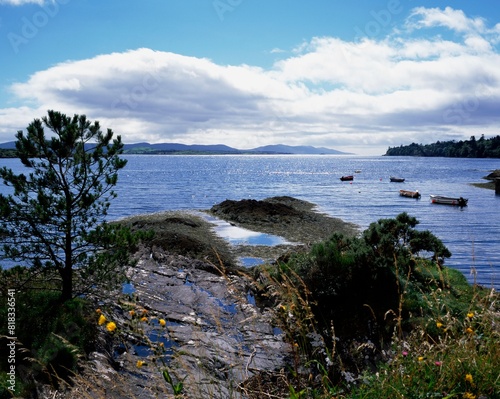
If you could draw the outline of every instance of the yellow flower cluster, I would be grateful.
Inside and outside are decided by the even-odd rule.
[[[145,362],[141,360],[138,360],[136,364],[137,368],[141,368],[144,364],[145,366]]]
[[[104,325],[107,321],[106,317],[103,315],[101,310],[97,308],[96,313],[98,313],[100,315],[98,321],[98,325]],[[106,324],[106,328],[109,332],[113,332],[115,331],[117,327],[115,323],[113,322],[109,322]]]
[[[113,322],[109,322],[106,326],[107,330],[110,332],[114,332],[116,329],[117,328],[115,323]]]

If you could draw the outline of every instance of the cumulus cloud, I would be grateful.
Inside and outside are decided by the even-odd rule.
[[[470,18],[461,10],[456,10],[450,7],[447,7],[443,10],[435,8],[416,7],[412,12],[408,21],[408,26],[416,28],[416,29],[426,27],[444,27],[462,33],[471,33],[475,32],[480,33],[485,33],[486,28],[484,19],[479,17],[475,18]]]
[[[89,59],[62,63],[34,74],[25,82],[14,84],[11,89],[17,100],[28,105],[21,110],[1,110],[0,134],[26,126],[32,118],[43,116],[48,108],[70,113],[84,113],[120,134],[126,142],[144,141],[157,142],[175,141],[185,143],[224,143],[241,149],[279,143],[315,145],[362,152],[374,147],[379,154],[389,146],[415,141],[424,142],[483,134],[498,134],[500,95],[500,57],[495,49],[492,31],[481,18],[470,19],[460,10],[416,8],[410,15],[408,26],[421,31],[438,26],[462,33],[459,39],[447,40],[439,36],[423,37],[400,33],[380,40],[368,39],[350,42],[333,37],[318,37],[299,45],[290,57],[279,60],[269,69],[246,65],[219,65],[210,60],[143,48],[120,53],[105,54]]]

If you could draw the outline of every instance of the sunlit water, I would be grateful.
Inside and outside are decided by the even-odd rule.
[[[133,215],[169,210],[204,210],[226,199],[262,199],[273,196],[287,195],[315,203],[320,211],[356,224],[365,229],[370,223],[382,218],[394,217],[404,211],[420,220],[419,229],[428,229],[443,241],[453,254],[446,264],[462,271],[471,282],[476,281],[484,286],[500,288],[500,198],[493,191],[474,187],[470,183],[479,182],[494,169],[500,169],[500,161],[492,159],[470,159],[391,157],[323,156],[290,156],[286,155],[268,156],[245,155],[201,156],[137,156],[126,156],[129,162],[120,173],[117,189],[118,197],[113,201],[110,211],[110,219]],[[429,203],[429,194],[460,196],[469,199],[468,206],[463,208]],[[410,190],[418,189],[423,196],[420,200],[400,197],[398,191],[403,188]],[[19,170],[18,161],[3,159],[0,164]],[[390,183],[389,176],[405,177],[405,183]],[[354,182],[340,182],[340,176],[354,174]]]

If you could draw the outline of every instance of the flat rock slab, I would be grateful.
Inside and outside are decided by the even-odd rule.
[[[271,310],[262,313],[255,304],[251,292],[252,280],[241,273],[228,274],[211,264],[168,253],[161,249],[155,248],[143,251],[138,256],[137,265],[129,270],[129,279],[136,291],[128,294],[119,294],[108,307],[102,306],[107,318],[114,321],[118,327],[113,340],[113,349],[109,351],[116,368],[112,369],[96,357],[94,370],[99,370],[101,374],[100,388],[107,398],[118,398],[127,397],[124,391],[129,390],[129,397],[154,398],[171,394],[173,390],[163,378],[162,371],[167,368],[175,383],[183,381],[183,394],[190,398],[248,398],[241,389],[247,380],[254,378],[262,373],[277,371],[287,367],[290,351],[279,330],[273,325]],[[109,338],[110,334],[103,327],[103,333]],[[137,361],[145,362],[141,367],[137,367]],[[165,320],[165,326],[161,326],[159,319]]]

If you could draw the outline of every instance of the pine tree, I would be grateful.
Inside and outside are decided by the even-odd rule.
[[[0,175],[6,185],[11,187],[14,193],[0,196],[0,239],[4,256],[27,267],[28,281],[42,277],[53,285],[55,280],[63,302],[105,284],[109,284],[118,278],[120,267],[128,261],[128,246],[133,244],[135,237],[127,230],[116,224],[107,224],[106,217],[111,200],[117,196],[113,189],[117,182],[118,171],[126,165],[126,160],[119,158],[123,148],[120,136],[114,139],[112,129],[103,134],[98,121],[92,123],[83,115],[70,117],[55,111],[48,111],[48,116],[33,121],[27,128],[27,132],[19,131],[16,135],[17,154],[24,166],[29,169],[29,173],[16,174],[6,167],[0,168]],[[46,136],[45,129],[51,130],[50,137]]]

